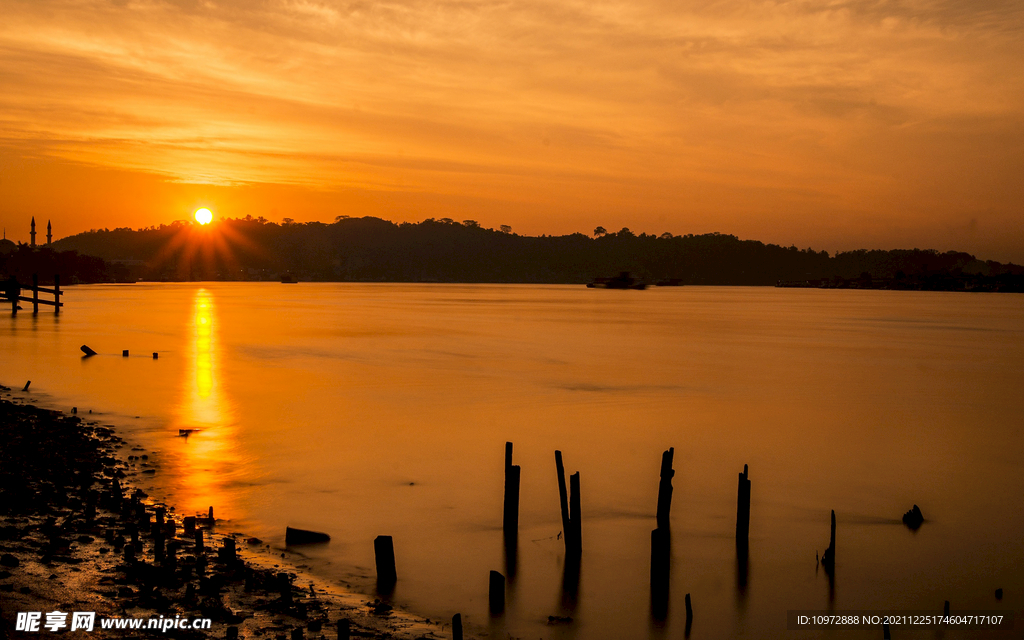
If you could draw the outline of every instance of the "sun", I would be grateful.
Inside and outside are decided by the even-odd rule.
[[[194,215],[195,219],[200,225],[204,225],[208,224],[212,221],[213,217],[212,213],[209,209],[205,208],[200,208],[195,211]]]

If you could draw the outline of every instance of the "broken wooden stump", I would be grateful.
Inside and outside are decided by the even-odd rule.
[[[743,473],[739,474],[738,487],[737,513],[736,528],[736,543],[739,548],[747,548],[749,540],[749,529],[751,485],[748,474],[748,465],[745,464]]]
[[[28,381],[27,381],[23,388],[23,392],[27,392],[31,384],[31,380],[30,380]]]
[[[659,527],[651,531],[651,563],[650,572],[651,606],[652,616],[658,620],[663,620],[667,615],[669,598],[671,555],[671,534],[668,528]]]
[[[378,586],[386,588],[394,585],[397,580],[396,564],[393,540],[391,536],[387,536],[382,535],[376,537],[374,541],[375,562],[376,568]]]
[[[660,478],[657,509],[657,528],[669,529],[672,492],[673,492],[672,481],[674,474],[672,467],[674,452],[674,448],[671,447],[663,453],[660,474]]]
[[[233,563],[236,559],[236,544],[234,538],[227,537],[222,540],[222,547],[220,551],[220,558],[226,563]]]
[[[567,492],[561,451],[556,450],[555,455],[563,529],[563,538],[567,554],[579,556],[582,550],[581,537],[580,476],[579,471],[570,477],[570,491]]]
[[[129,351],[130,350],[126,349],[122,351],[122,357],[125,358],[129,357]]]
[[[351,624],[349,619],[345,618],[337,620],[338,636],[338,640],[350,640],[350,628]]]
[[[513,443],[507,441],[505,451],[505,475],[503,517],[503,531],[506,539],[516,537],[518,532],[521,472],[520,466],[512,464]]]
[[[570,478],[571,495],[567,492],[561,451],[556,450],[555,455],[557,476],[559,487],[560,504],[563,527],[563,538],[567,554],[580,555],[582,550],[581,539],[579,473],[573,474]]]
[[[286,527],[286,545],[295,545],[321,543],[329,542],[331,538],[328,534],[322,532]]]
[[[489,574],[489,610],[492,615],[498,615],[504,612],[505,604],[505,577],[499,572],[491,570]]]
[[[84,353],[86,357],[97,355],[97,353],[87,345],[82,345],[80,348],[83,353]]]
[[[195,516],[186,516],[183,520],[183,532],[185,536],[193,536],[196,529],[196,520]]]
[[[463,640],[463,630],[462,617],[460,613],[456,613],[452,618],[452,636],[453,640]]]

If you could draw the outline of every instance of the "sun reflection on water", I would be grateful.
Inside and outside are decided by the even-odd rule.
[[[236,472],[238,462],[237,445],[237,427],[234,407],[220,380],[220,350],[215,301],[210,292],[202,288],[197,290],[194,297],[188,348],[190,366],[186,367],[181,397],[174,426],[179,430],[194,430],[183,441],[181,451],[180,477],[181,504],[190,510],[205,510],[208,506],[227,505],[228,501],[224,492],[226,480]]]

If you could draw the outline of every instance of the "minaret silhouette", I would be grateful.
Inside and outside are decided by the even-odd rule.
[[[36,232],[35,227],[36,225],[34,215],[31,220],[30,241],[30,246],[35,248],[36,244]]]
[[[52,243],[52,230],[51,223],[48,219],[47,232],[47,240],[46,244],[49,245]]]

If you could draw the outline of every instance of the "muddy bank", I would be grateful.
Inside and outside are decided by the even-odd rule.
[[[357,594],[347,593],[306,576],[264,552],[258,540],[219,533],[216,519],[183,515],[132,487],[132,476],[145,471],[146,452],[131,449],[113,430],[77,417],[11,401],[9,388],[0,386],[0,461],[0,639],[24,635],[15,629],[19,612],[40,612],[45,625],[47,612],[96,612],[96,623],[92,635],[99,637],[161,636],[187,638],[227,637],[284,639],[344,637],[346,625],[352,637],[383,639],[451,638],[450,625],[419,619]],[[211,619],[209,630],[101,630],[100,618]],[[71,615],[59,633],[69,632]]]

